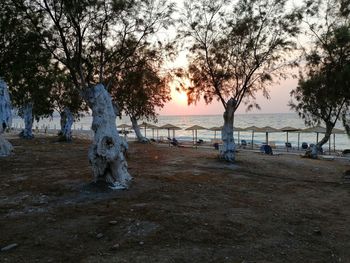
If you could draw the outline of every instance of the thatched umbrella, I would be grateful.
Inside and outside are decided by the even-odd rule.
[[[255,126],[250,126],[242,129],[245,131],[252,131],[252,139],[251,141],[252,147],[253,149],[254,136],[254,132],[259,130],[259,128]]]
[[[149,124],[148,128],[152,129],[152,137],[154,140],[154,131],[156,128],[157,132],[157,140],[158,138],[158,133],[159,127],[153,124]]]
[[[222,126],[218,127],[214,126],[216,127],[212,127],[207,130],[215,131],[214,132],[214,141],[216,138],[216,132],[218,131],[222,131]]]
[[[326,128],[318,125],[318,126],[307,128],[301,131],[306,132],[315,132],[316,134],[316,143],[318,143],[319,139],[319,133],[326,133]],[[344,131],[339,129],[333,128],[332,132],[334,135],[334,152],[335,150],[335,134],[343,134],[344,132]],[[331,150],[331,141],[329,138],[329,153]]]
[[[193,125],[193,126],[187,128],[184,130],[190,130],[192,131],[193,139],[193,143],[194,145],[197,141],[197,131],[200,130],[207,130],[207,128],[197,125]],[[196,147],[197,149],[197,144]]]
[[[270,126],[264,126],[266,127],[259,128],[254,132],[262,132],[266,134],[266,143],[267,145],[269,141],[268,138],[268,134],[274,132],[280,132],[281,130],[274,128]]]
[[[181,128],[171,124],[166,124],[158,128],[163,129],[169,130],[168,131],[168,136],[170,139],[170,130],[174,131],[173,132],[173,138],[175,138],[175,130],[181,130]]]
[[[123,129],[119,132],[125,136],[130,132],[125,130],[128,129],[132,127],[131,125],[125,124],[121,124],[116,127],[121,129]]]
[[[238,132],[238,136],[237,141],[238,139],[238,145],[240,141],[240,133],[241,131],[245,131],[245,129],[238,127],[234,127],[234,132],[237,131]]]
[[[139,125],[139,127],[144,128],[144,133],[145,135],[143,136],[147,137],[146,130],[147,128],[151,128],[149,127],[153,125],[145,122],[141,122],[143,123]]]
[[[286,132],[286,141],[288,144],[289,140],[288,136],[289,132],[297,132],[298,130],[298,149],[299,151],[300,137],[300,129],[294,127],[286,126],[288,127],[284,127],[280,129],[281,131]],[[287,146],[287,150],[288,152],[288,148]]]

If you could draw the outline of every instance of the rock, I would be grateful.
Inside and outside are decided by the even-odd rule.
[[[13,244],[8,245],[2,248],[1,249],[2,252],[10,250],[15,248],[19,245],[17,243],[13,243]]]
[[[120,244],[118,243],[114,244],[111,248],[111,250],[116,250],[120,248]]]
[[[144,242],[142,241],[139,242],[140,245],[144,245]]]
[[[317,229],[317,228],[313,230],[313,233],[317,235],[321,235],[322,234],[320,229]]]
[[[102,233],[98,233],[96,236],[97,239],[101,239],[104,235]]]
[[[117,221],[113,220],[108,222],[110,223],[108,224],[112,225],[116,225],[117,223]]]
[[[287,232],[290,236],[294,236],[294,233],[290,231],[287,231]]]

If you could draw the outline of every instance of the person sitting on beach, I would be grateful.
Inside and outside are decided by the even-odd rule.
[[[265,154],[272,155],[273,155],[273,152],[271,146],[266,144],[263,144],[260,148],[260,152]]]
[[[171,141],[171,144],[174,146],[178,146],[179,144],[177,140],[178,139],[173,138]]]

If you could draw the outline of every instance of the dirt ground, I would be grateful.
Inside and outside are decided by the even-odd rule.
[[[292,155],[268,156],[246,151],[237,152],[237,164],[231,165],[216,159],[217,152],[213,149],[194,149],[170,147],[166,145],[144,145],[136,143],[130,144],[128,164],[134,180],[130,189],[126,191],[101,191],[90,183],[92,178],[87,156],[89,142],[77,139],[71,144],[57,142],[55,138],[40,138],[28,141],[16,139],[11,140],[15,147],[15,155],[0,159],[0,248],[14,243],[19,246],[0,253],[0,262],[221,262],[309,262],[350,262],[350,184],[343,179],[343,172],[350,167],[349,161],[308,160]]]

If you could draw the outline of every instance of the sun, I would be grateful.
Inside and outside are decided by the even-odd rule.
[[[179,90],[179,82],[176,82],[176,81],[172,83],[171,88],[171,97],[174,102],[179,105],[187,105],[188,98],[187,97],[186,91],[184,91],[180,88]],[[182,84],[188,85],[190,83],[186,83],[190,81],[186,81],[182,80]]]
[[[185,103],[187,103],[187,97],[186,93],[181,91],[181,92],[176,91],[176,101],[177,101],[182,104]]]

